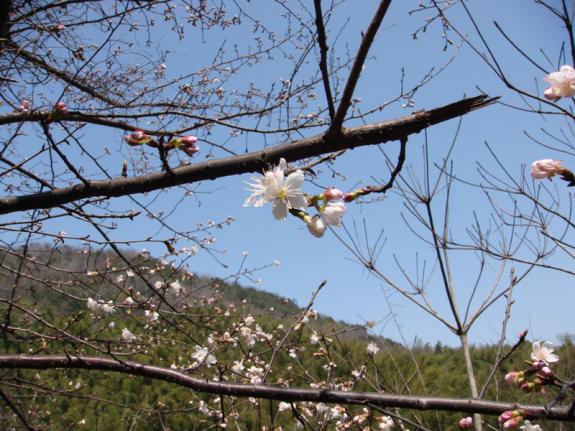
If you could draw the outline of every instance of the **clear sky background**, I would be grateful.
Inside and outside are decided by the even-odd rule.
[[[249,193],[245,188],[246,175],[193,185],[197,199],[186,199],[169,219],[183,229],[232,216],[236,221],[230,226],[216,232],[215,248],[226,251],[218,257],[229,267],[225,268],[206,252],[201,252],[188,261],[191,272],[226,277],[241,268],[265,268],[251,275],[261,289],[294,299],[304,306],[323,279],[328,280],[314,307],[323,314],[354,323],[376,320],[375,334],[411,343],[417,338],[424,342],[456,345],[458,338],[363,269],[330,231],[322,239],[313,238],[302,223],[294,218],[279,223],[272,217],[270,205],[259,208],[241,206]],[[391,6],[373,47],[355,94],[363,112],[397,96],[403,69],[406,88],[420,81],[432,69],[450,65],[413,96],[414,106],[402,107],[400,102],[370,116],[368,121],[383,121],[419,110],[437,107],[483,91],[508,103],[521,103],[495,76],[485,63],[453,33],[448,34],[454,43],[445,50],[442,28],[436,21],[415,39],[411,36],[432,12],[407,13],[418,6],[416,1],[396,0]],[[484,143],[489,143],[511,173],[518,178],[528,174],[528,165],[537,158],[562,158],[567,166],[574,166],[570,155],[550,152],[530,141],[523,132],[550,141],[541,127],[551,132],[566,124],[561,118],[545,118],[497,104],[465,116],[452,156],[456,176],[478,183],[477,162],[499,172]],[[467,3],[509,77],[517,86],[541,93],[546,86],[543,73],[523,58],[496,31],[492,21],[496,19],[508,35],[550,71],[554,70],[539,50],[543,50],[557,68],[565,33],[559,20],[529,0],[486,0]],[[517,287],[509,330],[510,336],[528,327],[531,339],[556,339],[560,334],[573,332],[575,289],[572,277],[553,272],[535,271]],[[398,281],[402,280],[395,258],[413,272],[416,254],[420,260],[432,258],[432,249],[408,229],[401,214],[407,214],[400,195],[389,193],[383,200],[366,204],[351,203],[344,224],[349,229],[367,227],[367,237],[374,241],[382,230],[386,241],[377,264],[379,269]],[[229,49],[254,37],[253,26],[247,24],[202,37],[193,27],[180,43],[164,24],[157,27],[153,39],[171,50],[165,61],[167,77],[198,69],[223,41]],[[399,143],[388,143],[380,148],[370,147],[350,151],[336,162],[335,169],[345,177],[332,177],[330,169],[320,167],[315,184],[307,180],[303,191],[319,193],[322,187],[335,186],[347,191],[360,184],[374,184],[372,178],[386,180],[390,174],[381,151],[395,161]],[[338,8],[328,24],[328,43],[336,56],[355,51],[375,9],[376,1],[352,0]],[[422,147],[427,138],[433,163],[440,162],[450,147],[459,123],[453,120],[410,138],[407,161],[415,177],[423,178]],[[465,240],[465,229],[473,223],[474,212],[488,225],[490,205],[483,193],[463,184],[455,184],[450,219],[454,234]],[[289,71],[282,57],[245,70],[233,80],[239,87],[254,82],[264,88],[274,81],[278,86]],[[457,298],[461,307],[470,294],[478,263],[471,252],[452,255]],[[505,304],[502,300],[480,319],[470,334],[473,343],[490,343],[499,339]],[[259,16],[268,28],[282,28],[286,22],[278,16],[282,10],[275,2],[259,0],[241,4]],[[134,221],[121,223],[118,237],[129,239],[138,236],[169,237],[141,216]],[[182,198],[183,190],[173,189],[141,198],[155,209],[169,207]],[[85,137],[127,155],[136,150],[120,145],[122,134],[101,132]],[[439,312],[448,314],[449,308],[435,269],[429,285],[429,297]],[[479,41],[459,4],[454,6],[447,15],[475,44]],[[477,298],[490,287],[498,272],[497,262],[489,262]],[[261,149],[260,143],[247,141],[241,136],[229,144],[238,151]],[[572,192],[555,180],[566,204]],[[302,66],[301,78],[318,66],[311,62]],[[62,228],[68,232],[84,230],[68,221]],[[223,133],[210,136],[211,142],[225,141],[230,138]],[[322,88],[317,86],[317,105],[325,106]],[[158,257],[166,252],[162,246],[147,246]],[[209,145],[201,142],[200,161],[209,153]],[[509,208],[509,201],[498,195],[497,200]],[[243,276],[239,281],[246,285],[255,285]],[[503,287],[508,277],[510,265],[503,274]],[[564,265],[572,269],[573,260],[565,260]],[[119,199],[117,205],[129,204],[127,199]],[[566,100],[558,102],[567,108],[571,102]],[[177,247],[192,246],[181,241]]]

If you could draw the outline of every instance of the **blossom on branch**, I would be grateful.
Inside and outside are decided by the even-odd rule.
[[[530,424],[532,423],[528,420],[526,420],[521,428],[522,430],[527,431],[542,431],[541,427],[538,425]]]
[[[561,173],[563,170],[562,161],[558,160],[548,159],[541,159],[533,162],[531,166],[531,177],[535,179],[540,179],[551,178],[556,175]]]
[[[170,140],[167,146],[167,150],[175,148],[180,150],[184,152],[191,157],[195,154],[200,151],[200,147],[196,145],[197,141],[197,137],[192,135],[187,135],[180,138],[174,138]]]
[[[63,102],[59,102],[54,106],[54,110],[58,113],[62,114],[66,114],[68,113],[68,109],[65,103]]]
[[[133,146],[148,145],[153,147],[157,147],[158,145],[151,136],[147,135],[143,130],[138,129],[129,135],[123,138],[128,145]]]
[[[466,417],[459,420],[458,425],[460,429],[472,429],[473,427],[473,421],[472,417]]]
[[[343,199],[344,195],[344,193],[340,190],[332,187],[332,188],[327,189],[323,194],[323,198],[326,202],[330,201],[334,201]]]
[[[308,229],[311,234],[318,238],[323,237],[324,234],[327,228],[327,226],[321,218],[320,216],[316,215],[315,215],[308,220],[310,220],[307,224]]]
[[[272,211],[274,216],[277,220],[284,220],[287,216],[290,209],[298,209],[307,207],[307,201],[304,193],[300,189],[304,181],[304,173],[299,169],[291,173],[285,178],[284,172],[287,168],[285,159],[281,159],[279,165],[272,171],[267,171],[260,178],[252,177],[252,183],[247,183],[248,189],[253,193],[244,201],[244,206],[254,205],[256,207],[262,206],[265,202],[273,202],[273,207]]]
[[[323,219],[327,224],[332,225],[340,225],[341,221],[341,217],[347,212],[347,208],[346,208],[344,203],[340,202],[336,203],[330,203],[324,207],[322,215]]]
[[[123,328],[122,331],[121,335],[122,339],[123,340],[129,343],[130,343],[136,340],[138,338],[126,328]]]
[[[367,345],[366,350],[367,354],[372,355],[372,356],[378,353],[380,349],[379,348],[375,342],[371,342]]]
[[[543,361],[548,364],[554,363],[559,361],[559,356],[553,353],[554,347],[553,343],[547,341],[542,344],[539,342],[534,342],[532,346],[532,351],[531,356],[532,360],[537,361]]]
[[[563,65],[559,71],[549,74],[543,79],[552,85],[544,91],[544,95],[548,100],[556,101],[563,97],[571,97],[575,95],[575,69],[568,65]]]

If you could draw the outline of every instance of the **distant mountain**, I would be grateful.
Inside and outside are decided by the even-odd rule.
[[[18,277],[17,295],[25,298],[34,305],[42,308],[53,309],[56,303],[58,312],[70,313],[85,307],[87,297],[106,299],[120,298],[118,291],[138,292],[144,295],[150,295],[156,283],[160,282],[165,290],[175,279],[188,294],[182,298],[171,298],[178,303],[184,301],[190,305],[215,298],[220,303],[242,306],[244,311],[256,316],[263,315],[292,320],[305,311],[292,300],[278,295],[206,275],[192,275],[183,268],[176,268],[159,259],[128,249],[121,250],[122,257],[111,251],[81,249],[62,244],[56,247],[51,244],[32,244],[27,251],[27,258],[21,259],[18,252],[0,249],[0,295],[5,296],[11,294],[12,288]],[[370,335],[364,326],[351,324],[321,315],[309,324],[324,335],[336,334],[343,339],[372,340],[380,346],[401,348],[400,344],[386,338]]]

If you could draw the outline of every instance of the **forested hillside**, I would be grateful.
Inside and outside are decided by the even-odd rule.
[[[2,276],[0,284],[1,295],[20,295],[26,307],[3,311],[2,322],[11,311],[13,321],[26,322],[27,333],[3,345],[8,352],[48,355],[63,349],[71,355],[92,351],[113,349],[116,358],[183,370],[209,380],[267,383],[284,387],[321,387],[348,390],[418,395],[466,397],[468,386],[461,350],[435,344],[406,347],[382,338],[368,335],[368,329],[339,322],[271,294],[205,276],[192,275],[183,268],[174,268],[148,256],[125,250],[129,265],[106,253],[97,254],[63,246],[58,248],[35,245],[30,261],[21,262],[5,250],[0,257]],[[339,429],[344,417],[356,419],[355,430],[376,427],[380,416],[365,413],[359,406],[335,409],[331,404],[294,403],[293,408],[281,402],[200,394],[180,386],[143,377],[110,372],[79,370],[59,370],[39,371],[13,370],[4,375],[4,385],[13,387],[12,396],[27,408],[28,416],[45,429],[144,430],[166,429],[177,430],[218,428],[233,420],[242,429]],[[524,368],[523,360],[529,357],[530,343],[526,342],[499,368],[485,395],[490,399],[545,403],[553,398],[540,394],[523,394],[505,384],[502,377],[509,371]],[[460,413],[422,413],[390,409],[380,413],[402,418],[416,430],[455,430]],[[477,346],[471,349],[478,380],[481,385],[490,374],[497,352],[497,346]],[[572,337],[566,335],[557,351],[561,359],[556,373],[569,379],[575,376],[575,348]],[[150,285],[161,292],[185,312],[176,315],[149,289]],[[72,323],[90,341],[89,345],[65,331]],[[1,429],[10,429],[8,405],[2,405]],[[571,425],[540,422],[546,430],[574,429]],[[169,326],[181,334],[166,344],[163,335]],[[15,293],[12,287],[15,265],[21,265],[18,273],[22,278]],[[99,297],[111,297],[114,291],[116,300],[91,307],[88,297],[98,305]],[[46,331],[43,318],[48,316],[58,330]],[[157,283],[163,279],[176,280],[178,284]],[[147,273],[148,277],[136,280],[135,273]]]

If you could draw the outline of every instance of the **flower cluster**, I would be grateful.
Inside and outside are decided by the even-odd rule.
[[[575,69],[568,65],[563,65],[559,71],[549,74],[543,79],[552,85],[544,91],[544,96],[551,101],[556,101],[563,97],[573,97],[575,94]]]
[[[511,411],[505,411],[499,416],[498,421],[502,425],[504,429],[516,429],[524,422],[526,413],[522,410],[515,410]]]
[[[458,425],[460,429],[472,429],[473,427],[473,421],[472,417],[466,417],[459,420]]]
[[[191,157],[195,155],[200,150],[200,146],[196,145],[198,138],[192,135],[187,135],[185,136],[171,139],[168,143],[166,149],[170,150],[175,148],[183,151],[187,155]]]
[[[87,300],[87,308],[94,312],[101,312],[105,314],[112,314],[116,312],[112,301],[111,300],[106,303],[102,301],[97,301],[89,297]]]
[[[337,226],[341,224],[341,219],[347,210],[344,203],[336,201],[346,200],[346,194],[335,188],[328,188],[322,194],[314,196],[308,196],[300,190],[304,180],[304,173],[298,169],[291,173],[286,177],[284,172],[288,169],[285,159],[281,159],[279,165],[258,177],[252,177],[252,181],[247,183],[247,187],[251,194],[244,202],[244,206],[251,206],[259,207],[269,202],[273,204],[272,213],[277,220],[284,220],[290,212],[305,222],[310,233],[316,237],[323,237],[328,225]],[[311,206],[316,208],[318,214],[311,216],[305,210]]]
[[[158,143],[150,136],[143,131],[138,129],[129,135],[124,138],[125,141],[128,145],[133,146],[147,145],[154,148],[158,147]]]
[[[575,186],[575,174],[570,170],[562,166],[562,161],[550,159],[541,159],[533,162],[531,166],[531,177],[535,179],[550,179],[556,175],[560,176],[561,179],[568,182],[569,187]]]
[[[187,136],[172,138],[164,148],[167,151],[174,149],[179,149],[191,157],[201,150],[197,144],[198,138],[192,135],[185,135]],[[124,137],[126,143],[131,146],[136,146],[147,145],[154,148],[158,148],[160,145],[154,138],[144,132],[143,130],[137,129],[129,135]]]
[[[535,342],[532,347],[531,360],[527,369],[520,371],[511,371],[505,375],[505,381],[509,384],[517,387],[526,392],[533,392],[542,391],[544,386],[554,383],[554,373],[550,365],[559,361],[559,357],[553,353],[553,344],[550,342],[539,343]]]
[[[320,214],[310,217],[304,217],[304,221],[305,221],[311,234],[317,237],[322,237],[327,229],[327,225],[337,226],[341,224],[341,219],[347,210],[343,202],[335,202],[344,199],[345,193],[335,188],[329,188],[321,195],[313,197],[312,201]],[[323,206],[318,202],[323,201]]]
[[[541,159],[533,162],[531,166],[531,174],[532,178],[537,179],[550,179],[554,176],[561,173],[563,169],[562,161],[558,160],[548,159]]]

